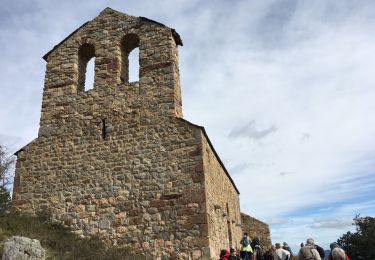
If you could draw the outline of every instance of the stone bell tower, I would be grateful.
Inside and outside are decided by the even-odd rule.
[[[47,62],[47,69],[46,73],[39,135],[48,135],[61,130],[61,126],[67,126],[68,121],[62,122],[61,117],[69,117],[69,112],[64,107],[70,102],[65,102],[73,98],[83,96],[89,96],[91,92],[85,93],[85,77],[87,63],[91,58],[95,58],[95,76],[93,90],[105,95],[117,92],[117,88],[127,86],[127,90],[121,91],[128,95],[127,102],[132,102],[142,96],[144,107],[163,110],[164,115],[182,117],[180,82],[179,78],[178,55],[177,45],[183,45],[181,40],[176,31],[161,24],[142,17],[134,17],[106,8],[99,16],[92,21],[84,24],[56,46],[43,57]],[[128,79],[129,67],[128,55],[133,49],[139,47],[139,82],[129,83]],[[105,114],[112,111],[101,111]]]
[[[131,16],[106,8],[96,18],[82,25],[43,57],[47,62],[39,133],[37,138],[17,152],[17,161],[13,200],[13,210],[28,213],[47,210],[54,221],[67,225],[76,233],[82,235],[98,235],[106,238],[116,244],[120,241],[155,259],[162,257],[179,257],[183,259],[215,258],[220,249],[238,244],[241,237],[241,218],[239,204],[239,192],[212,145],[203,127],[195,125],[182,119],[181,96],[177,46],[183,43],[175,30],[147,18]],[[129,55],[135,48],[139,48],[139,82],[129,82]],[[85,89],[87,63],[95,58],[93,89]]]

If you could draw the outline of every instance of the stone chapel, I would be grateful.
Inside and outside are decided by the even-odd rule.
[[[239,192],[229,174],[212,145],[203,127],[189,122],[182,118],[181,95],[178,60],[178,45],[182,46],[182,40],[176,31],[162,24],[143,17],[135,17],[106,8],[97,17],[78,28],[43,57],[47,62],[39,131],[37,138],[17,152],[17,160],[13,199],[13,210],[31,214],[41,211],[48,211],[53,221],[69,226],[77,234],[86,236],[97,235],[107,238],[115,245],[121,241],[156,258],[175,256],[184,259],[216,258],[221,249],[239,244],[242,234]],[[129,55],[135,48],[139,48],[139,81],[129,82]],[[95,59],[94,84],[92,89],[85,89],[86,68],[90,59]]]

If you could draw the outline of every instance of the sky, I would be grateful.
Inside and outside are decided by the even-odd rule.
[[[296,252],[300,242],[312,237],[325,248],[348,230],[353,230],[352,220],[355,215],[375,216],[375,85],[375,1],[323,0],[309,1],[283,0],[230,1],[218,0],[209,1],[187,0],[92,1],[0,0],[0,120],[0,143],[7,146],[10,152],[14,152],[37,137],[46,62],[41,57],[83,23],[92,19],[107,7],[136,16],[142,16],[155,20],[175,29],[181,36],[184,46],[179,48],[184,118],[196,124],[204,126],[217,152],[229,171],[239,190],[242,211],[269,224],[273,243],[287,241]]]

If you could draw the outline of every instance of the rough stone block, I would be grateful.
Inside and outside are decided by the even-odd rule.
[[[39,240],[22,237],[18,236],[14,236],[6,240],[4,244],[2,260],[26,259],[42,260],[45,259],[45,250],[41,246]]]
[[[197,215],[193,215],[189,217],[189,222],[190,222],[194,224],[207,224],[208,222],[208,214],[195,214]]]

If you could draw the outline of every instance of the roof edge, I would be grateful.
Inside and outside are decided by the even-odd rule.
[[[183,44],[180,36],[176,31],[176,30],[165,25],[161,23],[150,19],[145,17],[139,16],[141,17],[137,17],[142,21],[143,21],[156,24],[163,27],[171,29],[171,32],[174,39],[177,45],[183,46]],[[82,28],[90,22],[93,20],[91,20],[84,23],[61,41],[57,44],[49,51],[42,57],[45,61],[48,61],[48,56],[61,45],[66,41],[73,35]],[[114,12],[123,14],[127,15],[127,14],[120,12],[110,8],[111,7],[107,7],[100,12],[94,19],[104,13],[109,12]]]
[[[139,16],[139,18],[140,20],[156,24],[162,27],[168,27],[162,23],[156,21],[142,16]]]
[[[183,44],[182,40],[180,36],[175,29],[171,28],[172,35],[177,45],[183,46]]]
[[[140,16],[139,18],[143,21],[151,23],[153,23],[162,27],[165,27],[170,29],[173,37],[177,45],[183,46],[183,44],[182,40],[180,36],[176,31],[176,30],[167,26],[162,23],[156,21],[145,17]]]
[[[15,152],[13,154],[14,156],[18,156],[18,152],[19,153],[24,150],[30,145],[38,139],[39,138],[36,138],[34,139],[19,149]]]
[[[48,56],[61,45],[66,41],[73,35],[82,28],[90,22],[91,21],[87,21],[71,33],[60,42],[56,45],[42,57],[45,61],[48,61]]]
[[[238,194],[240,194],[240,193],[234,182],[225,166],[221,160],[219,156],[211,142],[208,136],[204,127],[194,124],[187,120],[182,118],[177,118],[191,125],[200,129],[203,133],[209,145],[218,161],[221,166],[232,184]]]

